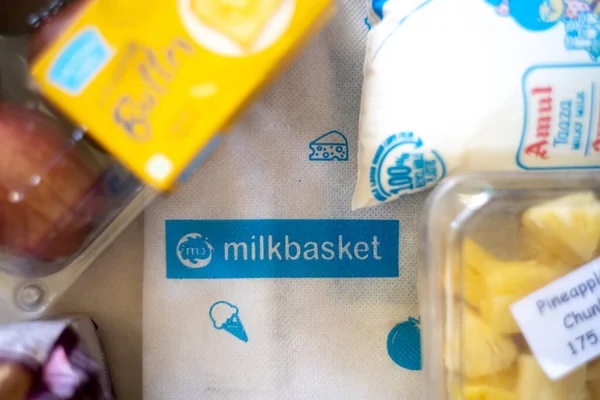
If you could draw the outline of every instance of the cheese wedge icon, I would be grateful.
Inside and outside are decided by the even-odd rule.
[[[348,161],[348,142],[345,136],[339,132],[334,130],[325,134],[310,142],[309,147],[311,151],[309,158],[310,161]]]

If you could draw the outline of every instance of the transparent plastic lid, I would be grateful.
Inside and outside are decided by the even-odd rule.
[[[145,206],[157,193],[147,189],[125,168],[91,140],[83,131],[69,122],[31,88],[27,70],[28,41],[26,37],[0,37],[0,299],[25,318],[38,318],[58,298]]]
[[[587,274],[593,279],[593,270],[600,270],[598,243],[600,239],[600,173],[511,173],[504,174],[463,175],[447,180],[432,193],[425,211],[420,284],[423,332],[423,356],[426,399],[549,400],[600,399],[600,305],[600,283],[589,282],[583,297],[572,291],[576,281]],[[599,312],[585,313],[596,308]]]

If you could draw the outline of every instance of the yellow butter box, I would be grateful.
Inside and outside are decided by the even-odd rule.
[[[157,189],[170,189],[197,154],[225,129],[253,98],[289,61],[307,39],[319,29],[332,13],[335,0],[98,0],[92,2],[32,66],[32,74],[46,97],[79,124],[83,125],[95,139],[143,180]]]

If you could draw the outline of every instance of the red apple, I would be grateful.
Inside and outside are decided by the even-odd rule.
[[[18,256],[33,257],[46,262],[73,254],[79,249],[105,205],[105,198],[101,190],[102,170],[85,156],[78,144],[70,138],[40,112],[30,110],[20,104],[0,103],[0,245],[5,253]]]
[[[38,28],[32,33],[30,40],[28,57],[30,62],[35,60],[36,57],[43,52],[45,48],[57,38],[60,34],[77,15],[91,0],[76,0],[66,5],[55,14],[57,15],[52,15],[42,22]]]

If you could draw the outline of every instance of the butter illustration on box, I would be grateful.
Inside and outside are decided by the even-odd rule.
[[[333,10],[334,0],[239,0],[234,2],[225,0],[158,0],[151,2],[126,0],[91,2],[64,33],[40,56],[32,67],[32,73],[43,94],[73,120],[87,128],[91,136],[114,155],[142,180],[161,191],[170,189],[187,167],[219,133],[227,129],[267,83],[271,81],[327,19]]]
[[[281,6],[282,0],[274,0],[242,1],[237,4],[230,1],[219,1],[215,2],[199,0],[192,0],[192,10],[202,22],[218,31],[222,32],[236,42],[246,48],[251,47],[275,12]]]

